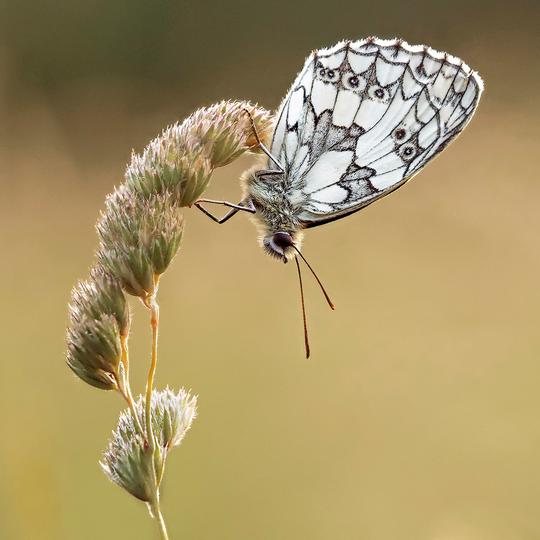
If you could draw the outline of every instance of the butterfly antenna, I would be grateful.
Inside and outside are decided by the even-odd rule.
[[[291,246],[295,249],[298,254],[302,259],[309,269],[315,278],[321,289],[330,308],[333,310],[335,309],[335,306],[330,298],[323,285],[316,273],[309,263],[298,248],[295,245]],[[297,263],[298,265],[298,260]]]
[[[295,260],[298,274],[300,290],[303,321],[306,358],[309,358],[310,354],[310,348],[309,343],[307,323],[305,307],[304,295],[303,288],[303,284],[300,266],[297,257],[295,257]]]
[[[247,108],[243,108],[244,113],[245,112],[249,119],[253,133],[259,147],[267,157],[275,163],[281,172],[285,171],[280,163],[271,153],[261,140],[259,135],[253,118],[251,112]]]

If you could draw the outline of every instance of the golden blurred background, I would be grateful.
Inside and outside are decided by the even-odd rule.
[[[309,51],[347,37],[400,36],[412,43],[423,42],[461,57],[483,76],[487,87],[477,115],[461,137],[407,187],[356,215],[306,233],[305,251],[338,304],[330,313],[314,282],[305,275],[313,358],[304,360],[298,292],[294,267],[274,263],[258,247],[254,228],[243,215],[220,227],[194,210],[186,210],[187,228],[182,250],[163,280],[160,293],[162,320],[157,386],[188,387],[200,396],[199,416],[182,446],[170,455],[162,504],[172,539],[343,540],[532,540],[540,538],[540,289],[538,150],[539,97],[538,28],[540,5],[537,1],[397,1],[198,2],[126,0],[0,1],[0,229],[2,235],[0,405],[3,414],[0,453],[0,539],[5,540],[153,539],[158,534],[143,505],[108,482],[96,464],[123,405],[117,396],[96,390],[75,379],[64,363],[64,337],[70,288],[86,274],[97,241],[93,226],[106,194],[120,181],[132,148],[138,151],[166,125],[184,117],[196,108],[226,98],[251,99],[270,109],[277,106]],[[135,388],[142,390],[149,352],[148,315],[134,302],[135,321],[131,344]],[[254,159],[247,158],[217,173],[208,196],[238,200],[238,176]]]

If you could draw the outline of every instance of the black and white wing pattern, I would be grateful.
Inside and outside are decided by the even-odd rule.
[[[361,41],[343,41],[331,48],[315,51],[310,55],[279,109],[271,149],[285,169],[290,200],[303,208],[300,218],[307,227],[318,225],[354,212],[396,189],[407,181],[461,132],[473,115],[483,88],[482,79],[460,59],[422,45],[412,46],[399,39],[387,40],[369,38]]]

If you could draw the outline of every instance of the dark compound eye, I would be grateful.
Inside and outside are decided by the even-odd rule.
[[[348,80],[349,85],[354,88],[357,88],[359,84],[359,80],[358,77],[354,76],[350,76]]]
[[[319,71],[319,75],[322,77],[324,77],[326,73],[326,70],[324,68],[320,68]]]
[[[272,239],[275,245],[282,249],[284,249],[293,245],[292,236],[288,233],[279,231],[273,234]]]
[[[327,73],[327,75],[329,79],[333,79],[335,75],[335,71],[333,70],[328,70]]]
[[[379,98],[380,99],[384,98],[385,94],[384,90],[381,88],[377,88],[374,92],[375,97]]]
[[[395,130],[394,135],[395,139],[398,140],[403,140],[406,136],[406,130],[402,128],[399,128]]]

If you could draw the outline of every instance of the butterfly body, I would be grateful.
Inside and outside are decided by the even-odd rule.
[[[302,235],[301,231],[304,227],[301,217],[305,201],[298,196],[298,191],[294,189],[291,179],[285,171],[268,169],[256,171],[248,175],[244,185],[247,192],[247,199],[254,210],[254,219],[260,230],[263,248],[271,255],[284,260],[290,259],[293,255],[291,247],[284,244],[284,234],[288,235],[295,246],[300,247]]]

